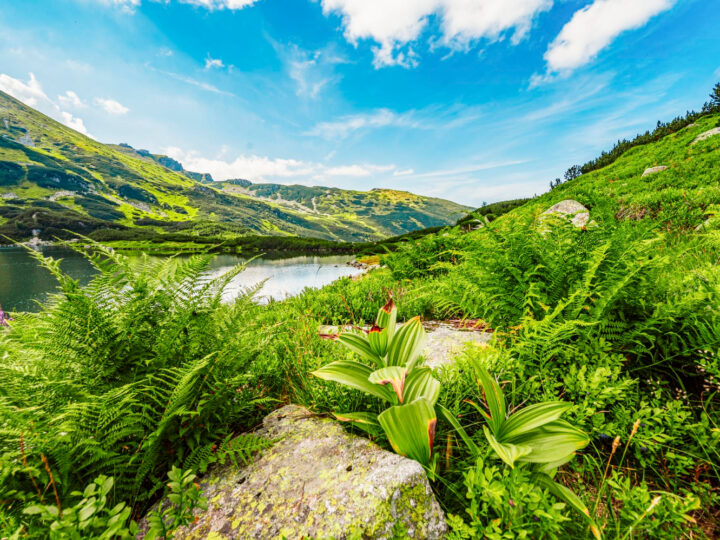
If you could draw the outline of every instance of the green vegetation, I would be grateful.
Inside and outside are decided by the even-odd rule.
[[[419,318],[413,318],[396,331],[397,309],[391,299],[378,313],[375,323],[368,333],[343,332],[337,337],[338,341],[349,349],[359,354],[369,365],[353,361],[335,361],[312,373],[318,378],[340,383],[386,401],[391,406],[378,415],[360,412],[333,413],[337,419],[354,423],[371,434],[377,434],[381,427],[390,444],[397,453],[416,460],[427,467],[430,463],[437,420],[434,408],[440,392],[440,384],[432,375],[429,368],[420,366],[418,362],[426,336]]]
[[[170,158],[135,149],[128,145],[104,145],[60,124],[0,92],[0,155],[0,242],[6,236],[18,241],[30,238],[34,229],[42,240],[69,239],[73,233],[89,234],[102,228],[128,233],[183,231],[194,236],[205,236],[206,231],[222,229],[225,236],[261,235],[309,237],[337,241],[370,241],[420,228],[449,225],[470,209],[448,201],[388,190],[364,192],[315,187],[254,184],[240,180],[214,183],[209,175],[185,171],[181,164]]]
[[[463,225],[413,239],[380,256],[384,266],[358,280],[344,279],[282,302],[256,305],[250,291],[231,304],[221,303],[222,289],[241,267],[213,280],[204,273],[211,255],[133,263],[118,253],[98,247],[90,256],[100,274],[84,289],[60,272],[57,262],[37,256],[58,278],[62,291],[39,314],[17,314],[0,336],[0,529],[5,537],[48,538],[53,527],[76,531],[79,538],[98,536],[95,525],[116,526],[115,538],[132,533],[134,521],[151,511],[159,531],[203,501],[189,479],[230,452],[242,461],[272,444],[252,436],[252,427],[276,404],[291,402],[345,419],[349,428],[424,464],[436,495],[448,515],[450,538],[713,538],[720,534],[720,407],[720,266],[720,135],[695,140],[718,124],[720,113],[711,113],[655,141],[631,147],[606,167],[582,174],[470,231]],[[423,331],[416,316],[428,319],[479,319],[494,332],[490,344],[466,347],[451,363],[431,371],[417,354]],[[560,216],[540,216],[553,204],[572,198],[589,208],[591,222],[579,228]],[[374,324],[368,333],[342,332],[336,340],[322,339],[320,325],[361,328]],[[153,504],[166,492],[176,504],[165,514]],[[165,488],[167,473],[183,488]],[[663,165],[668,168],[643,177],[645,169]]]

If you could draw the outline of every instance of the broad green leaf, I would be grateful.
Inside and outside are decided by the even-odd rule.
[[[367,334],[367,339],[374,354],[376,354],[379,358],[383,358],[386,356],[388,347],[388,331],[379,327],[380,326],[374,325]]]
[[[498,442],[486,425],[482,427],[488,441],[498,457],[512,468],[517,460],[530,453],[531,449],[525,446],[520,446],[512,444]]]
[[[478,362],[474,361],[474,366],[484,392],[486,401],[490,412],[491,419],[490,424],[494,435],[498,436],[503,426],[506,418],[506,406],[502,390],[498,384],[485,367]]]
[[[551,401],[540,403],[529,406],[511,415],[504,424],[499,435],[499,440],[508,440],[512,438],[523,434],[536,428],[558,419],[563,414],[572,407],[571,403],[560,401]]]
[[[599,540],[602,538],[601,532],[591,517],[588,509],[579,497],[572,491],[566,487],[556,482],[546,474],[542,473],[535,473],[532,478],[536,484],[546,489],[556,497],[567,504],[590,522],[592,533]]]
[[[379,309],[376,319],[376,325],[388,331],[388,340],[391,341],[394,336],[396,328],[397,309],[392,298],[390,298],[386,305]]]
[[[536,463],[554,463],[570,457],[574,452],[583,448],[589,443],[589,438],[584,432],[574,427],[564,420],[556,420],[522,435],[511,439],[507,439],[503,442],[530,447],[531,451],[520,460]]]
[[[355,423],[359,423],[371,425],[379,425],[377,418],[377,414],[368,412],[351,412],[349,413],[332,413],[335,418],[340,421]]]
[[[359,355],[364,359],[376,366],[383,366],[384,364],[383,359],[379,357],[373,350],[367,337],[361,334],[350,332],[343,332],[338,336],[337,341],[346,347]]]
[[[312,374],[322,379],[340,383],[393,403],[393,393],[390,388],[371,383],[368,379],[372,372],[372,368],[358,362],[350,361],[335,361],[315,371]]]
[[[388,348],[387,365],[392,366],[405,366],[409,369],[413,368],[423,349],[426,339],[426,334],[418,316],[408,321],[397,330]]]
[[[333,415],[337,420],[352,423],[359,428],[371,435],[376,436],[383,432],[377,420],[377,414],[366,412],[352,412],[350,413],[333,413]]]
[[[421,398],[408,404],[389,408],[379,415],[378,419],[386,434],[391,445],[396,453],[414,459],[424,465],[429,465],[432,453],[436,424],[437,420],[434,408],[428,400]]]
[[[403,399],[406,375],[408,370],[404,367],[396,366],[389,366],[375,371],[369,376],[368,380],[372,383],[382,385],[391,384],[400,403],[403,403]]]
[[[447,409],[441,405],[437,405],[445,418],[452,426],[460,436],[468,447],[474,457],[480,454],[479,448],[458,421],[456,417]]]
[[[440,382],[433,377],[430,369],[426,367],[416,367],[409,372],[406,378],[404,394],[405,402],[411,402],[419,398],[424,398],[434,405],[437,401],[440,392],[441,386]]]

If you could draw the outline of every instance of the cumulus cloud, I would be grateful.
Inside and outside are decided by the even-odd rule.
[[[79,97],[75,92],[69,90],[64,93],[58,96],[58,101],[63,105],[67,107],[82,108],[86,107],[86,105]]]
[[[622,32],[643,26],[654,16],[671,8],[676,0],[595,0],[593,3],[577,11],[549,47],[544,56],[547,63],[548,72],[565,72],[573,70],[592,60],[601,50],[605,48]]]
[[[417,56],[410,44],[418,40],[427,26],[429,20],[433,15],[441,19],[441,30],[440,43],[451,48],[465,47],[482,38],[494,40],[501,38],[504,33],[512,30],[514,44],[526,35],[536,14],[551,7],[554,0],[327,0],[321,0],[323,11],[326,15],[335,13],[341,16],[347,40],[356,45],[359,39],[369,39],[378,44],[373,48],[375,67],[398,65],[409,67],[417,66]]]
[[[60,114],[63,123],[67,126],[83,134],[88,135],[88,132],[86,128],[82,119],[74,116],[70,113],[66,111],[61,111]]]
[[[32,107],[38,107],[41,103],[50,101],[46,94],[44,93],[40,84],[33,73],[29,73],[29,79],[27,83],[3,73],[0,76],[0,90],[1,90],[28,105]]]
[[[94,102],[109,114],[114,115],[123,115],[129,112],[129,108],[126,107],[117,101],[112,99],[96,98]]]
[[[49,98],[43,90],[41,85],[33,73],[28,74],[29,78],[27,83],[3,73],[0,73],[0,89],[10,95],[29,106],[37,109],[45,113],[73,129],[89,136],[83,120],[62,109],[58,104]],[[70,94],[78,98],[73,92],[68,91],[63,97],[70,99]]]
[[[357,164],[334,166],[328,166],[321,163],[285,158],[271,158],[266,156],[252,155],[241,155],[230,161],[217,158],[207,158],[194,151],[188,152],[176,147],[169,147],[164,150],[165,154],[181,162],[186,170],[210,173],[217,180],[222,180],[236,178],[244,178],[254,181],[279,181],[306,182],[312,180],[321,180],[331,177],[364,177],[379,173],[389,172],[395,169],[395,165]]]
[[[214,59],[208,56],[205,61],[205,69],[220,68],[221,68],[225,67],[223,61],[220,59]]]

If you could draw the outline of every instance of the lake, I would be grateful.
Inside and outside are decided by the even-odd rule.
[[[256,296],[261,303],[271,299],[280,300],[299,294],[305,287],[319,288],[345,276],[359,275],[363,271],[347,265],[352,256],[302,256],[283,259],[255,259],[248,263],[248,267],[231,282],[224,295],[225,301],[230,301],[246,289],[267,280]],[[50,273],[38,264],[25,249],[14,247],[0,248],[0,306],[7,311],[37,311],[41,308],[37,302],[42,302],[53,292],[57,291],[57,283]],[[83,256],[68,248],[51,246],[42,248],[43,254],[62,259],[61,267],[67,274],[85,284],[93,277],[94,269]],[[213,275],[219,275],[245,260],[238,255],[218,254],[211,263],[210,270]]]

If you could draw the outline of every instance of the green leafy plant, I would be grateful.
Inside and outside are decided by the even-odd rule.
[[[437,417],[434,408],[440,392],[440,384],[432,375],[429,369],[418,364],[426,336],[419,318],[413,318],[397,329],[397,309],[392,299],[379,310],[375,323],[367,333],[343,332],[337,338],[338,342],[358,354],[366,363],[345,360],[335,361],[312,373],[322,379],[337,382],[374,396],[390,404],[389,408],[378,415],[365,412],[348,412],[334,414],[340,420],[354,422],[360,427],[372,433],[381,427],[395,452],[428,466],[431,461]]]
[[[130,521],[131,509],[124,503],[119,503],[108,509],[108,496],[113,488],[114,481],[112,477],[99,476],[81,492],[74,492],[70,495],[83,498],[73,505],[63,508],[59,505],[29,505],[23,511],[24,515],[33,516],[47,527],[47,538],[61,540],[98,539],[96,540],[127,539],[133,538],[137,532],[137,525],[134,521]],[[23,533],[17,532],[18,536]]]
[[[149,513],[147,517],[149,528],[145,540],[164,539],[172,537],[172,533],[178,528],[194,522],[193,511],[197,509],[207,509],[207,505],[198,485],[195,481],[197,476],[190,470],[183,470],[174,466],[168,474],[169,481],[167,485],[167,504],[161,504],[160,508]]]
[[[470,402],[487,422],[482,428],[486,439],[496,455],[511,468],[521,465],[531,467],[532,473],[531,479],[540,489],[545,489],[580,513],[589,521],[594,535],[599,538],[600,531],[590,517],[589,511],[583,502],[570,489],[552,479],[558,467],[570,461],[576,451],[585,447],[589,442],[588,436],[560,417],[572,407],[571,402],[551,401],[535,404],[513,412],[508,411],[504,394],[500,386],[483,365],[474,361],[473,366],[484,394],[486,409],[475,403]],[[440,405],[440,410],[476,457],[482,456],[481,450],[451,412]]]

